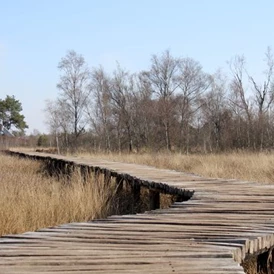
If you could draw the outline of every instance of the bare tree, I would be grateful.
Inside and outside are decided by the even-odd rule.
[[[142,145],[145,149],[146,148],[153,145],[154,141],[155,131],[154,125],[155,107],[155,103],[152,99],[152,93],[153,93],[150,82],[147,79],[146,75],[144,73],[140,73],[133,76],[133,86],[134,84],[133,93],[132,100],[133,100],[132,104],[133,118],[134,128],[136,132],[135,134],[136,138],[136,147],[137,151]]]
[[[106,73],[102,67],[100,67],[93,70],[91,74],[91,78],[92,102],[88,105],[87,110],[88,116],[92,123],[92,126],[103,141],[104,143],[104,148],[107,152],[111,152],[111,131],[112,127],[111,123],[112,115],[111,102],[110,85],[111,85],[109,76]],[[92,107],[92,109],[89,108]]]
[[[259,114],[262,114],[266,112],[269,108],[273,102],[274,98],[273,81],[273,77],[274,61],[272,51],[270,47],[268,47],[266,52],[265,55],[265,59],[267,66],[267,68],[264,73],[266,77],[266,79],[262,85],[258,84],[251,75],[249,78],[253,86],[253,88],[255,92],[255,98],[258,108]]]
[[[85,61],[83,57],[74,51],[69,51],[65,57],[60,60],[58,67],[61,72],[60,80],[58,84],[57,83],[57,88],[61,91],[59,99],[62,103],[63,107],[69,111],[72,117],[73,130],[74,140],[74,149],[77,148],[77,141],[79,137],[84,131],[86,123],[84,119],[84,112],[88,99],[90,92],[90,87],[89,82],[90,76],[90,72]]]
[[[249,76],[250,81],[252,85],[255,95],[255,102],[258,109],[258,125],[260,144],[260,149],[262,150],[263,149],[264,137],[264,132],[265,124],[271,105],[273,104],[274,98],[273,76],[274,70],[273,72],[274,66],[274,60],[271,48],[269,46],[265,54],[265,60],[267,68],[264,72],[266,78],[263,84],[258,84],[252,76]]]
[[[249,78],[255,92],[255,100],[258,107],[258,111],[260,115],[261,114],[265,113],[273,102],[274,97],[273,94],[273,75],[274,61],[272,51],[270,47],[268,47],[266,52],[265,55],[265,59],[267,67],[267,68],[264,73],[266,77],[266,79],[263,84],[258,84],[251,75]]]
[[[230,86],[231,90],[230,99],[231,107],[239,122],[238,121],[237,134],[237,139],[238,144],[242,143],[240,139],[241,123],[240,123],[243,119],[247,121],[247,126],[243,128],[246,132],[247,138],[247,147],[250,148],[252,143],[253,148],[255,145],[254,141],[253,126],[253,118],[251,105],[250,101],[246,96],[247,87],[244,87],[244,73],[246,73],[245,64],[245,57],[238,55],[231,59],[229,64],[232,75],[232,80]]]
[[[210,88],[209,92],[204,98],[202,103],[204,115],[204,127],[209,127],[212,141],[210,145],[210,150],[212,150],[212,145],[214,145],[217,151],[223,148],[224,143],[223,140],[224,134],[224,130],[229,130],[228,123],[230,114],[227,106],[226,95],[226,80],[220,71],[217,71],[212,77]]]
[[[113,151],[121,151],[126,149],[130,152],[165,149],[169,151],[177,149],[181,152],[208,151],[238,148],[268,149],[274,147],[274,125],[273,121],[274,99],[274,58],[269,47],[266,52],[266,69],[262,84],[246,71],[246,64],[244,56],[236,56],[229,62],[231,77],[228,85],[227,77],[220,71],[211,76],[204,72],[200,63],[190,58],[181,58],[173,57],[168,49],[157,55],[152,55],[149,68],[139,73],[131,73],[119,66],[109,75],[101,66],[90,71],[83,57],[73,51],[69,51],[65,57],[61,59],[58,67],[61,75],[57,86],[60,92],[55,102],[48,102],[46,107],[47,121],[61,148],[68,147],[76,149],[80,144],[96,150]]]
[[[60,152],[60,147],[65,149],[67,150],[69,146],[69,134],[72,130],[70,120],[71,122],[72,117],[69,111],[63,106],[63,102],[59,100],[55,101],[47,100],[46,102],[46,106],[44,110],[46,114],[46,122],[49,127],[51,133],[55,136],[56,144],[59,154]]]
[[[208,89],[210,82],[210,77],[202,71],[201,65],[196,61],[190,58],[180,59],[179,66],[179,74],[177,79],[179,87],[179,93],[177,97],[177,101],[179,109],[180,115],[180,128],[181,126],[180,135],[180,147],[181,153],[183,146],[183,140],[185,140],[185,150],[188,155],[189,149],[190,127],[190,123],[198,109],[201,107],[201,103],[200,96]]]
[[[177,74],[179,69],[179,62],[177,58],[172,57],[170,52],[167,50],[159,56],[153,55],[151,59],[151,68],[146,74],[151,84],[152,89],[157,96],[159,100],[159,105],[160,109],[159,113],[161,114],[165,132],[165,141],[167,150],[171,151],[170,126],[171,122],[172,114],[174,110],[174,101],[172,97],[178,88]]]
[[[114,71],[113,76],[111,83],[111,90],[110,95],[113,108],[113,112],[116,117],[117,126],[118,148],[121,153],[121,143],[123,132],[125,132],[126,137],[127,141],[128,151],[132,153],[133,147],[133,130],[132,121],[131,100],[133,88],[132,76],[128,72],[121,68],[118,63],[117,69]]]

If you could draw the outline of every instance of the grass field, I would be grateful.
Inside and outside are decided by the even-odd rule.
[[[239,153],[233,153],[198,155],[166,154],[168,153],[140,154],[107,154],[95,155],[98,157],[111,160],[149,165],[154,166],[159,168],[163,168],[194,173],[206,177],[216,178],[237,179],[249,181],[254,181],[264,183],[274,183],[274,154],[266,153],[253,153],[241,152]],[[84,156],[89,157],[86,153]]]
[[[0,191],[1,195],[0,204],[0,235],[18,233],[28,231],[33,231],[39,228],[46,227],[69,222],[84,221],[105,217],[110,214],[111,206],[109,201],[112,194],[111,190],[101,180],[94,185],[94,179],[90,177],[90,183],[83,185],[80,175],[75,172],[69,184],[63,180],[59,181],[53,178],[46,176],[41,173],[41,164],[37,162],[29,160],[25,160],[0,154]]]

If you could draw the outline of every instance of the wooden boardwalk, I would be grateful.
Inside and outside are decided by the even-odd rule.
[[[130,175],[138,181],[160,188],[168,187],[184,190],[194,191],[192,198],[185,202],[178,202],[168,209],[150,211],[143,214],[116,216],[112,216],[104,220],[98,220],[91,222],[66,224],[51,228],[42,229],[36,232],[29,232],[18,235],[10,235],[0,238],[0,273],[60,273],[146,273],[221,274],[244,273],[241,263],[249,254],[258,254],[268,251],[274,244],[274,185],[266,185],[235,180],[208,179],[190,174],[140,165],[113,162],[97,159],[66,158],[62,156],[33,153],[27,153],[35,157],[67,161],[79,166],[99,167],[103,170],[111,171],[115,174]]]

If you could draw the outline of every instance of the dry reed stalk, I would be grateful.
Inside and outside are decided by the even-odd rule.
[[[69,184],[55,179],[47,177],[40,173],[41,167],[41,163],[29,160],[12,157],[4,155],[0,155],[0,191],[1,195],[0,204],[0,235],[19,233],[27,231],[33,231],[39,228],[58,225],[63,223],[89,221],[95,218],[102,218],[108,216],[112,210],[111,205],[112,190],[106,185],[102,179],[89,178],[88,183],[83,184],[81,176],[79,172],[75,172],[72,177]]]

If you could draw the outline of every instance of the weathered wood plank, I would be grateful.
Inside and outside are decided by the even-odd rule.
[[[177,202],[168,209],[150,211],[142,214],[119,216],[111,216],[107,219],[84,223],[71,223],[18,235],[10,235],[0,238],[0,273],[67,273],[72,271],[78,273],[178,273],[195,274],[211,273],[217,274],[244,273],[240,264],[248,254],[258,254],[265,251],[274,245],[274,186],[233,180],[210,179],[191,174],[155,168],[147,166],[114,162],[93,158],[88,159],[31,152],[19,152],[23,155],[41,160],[54,161],[60,161],[60,166],[79,166],[83,171],[83,175],[90,168],[95,171],[102,172],[107,180],[112,176],[117,176],[117,184],[125,178],[131,182],[133,191],[137,190],[133,199],[138,199],[140,187],[148,187],[151,191],[152,209],[158,205],[158,191],[166,193],[179,193],[192,199],[185,202]]]

